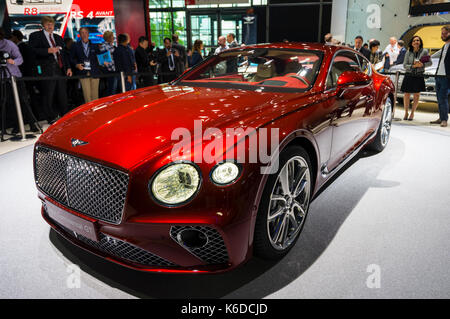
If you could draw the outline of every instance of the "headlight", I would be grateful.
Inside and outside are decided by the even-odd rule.
[[[239,177],[240,173],[240,168],[234,163],[230,162],[227,162],[219,164],[212,170],[211,177],[211,178],[216,184],[221,185],[227,185],[232,183]]]
[[[171,165],[163,169],[152,179],[151,186],[151,192],[155,199],[160,202],[167,205],[175,205],[184,203],[193,197],[199,189],[201,181],[201,176],[194,165],[185,163],[180,163]]]

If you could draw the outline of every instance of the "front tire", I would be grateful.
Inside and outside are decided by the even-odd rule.
[[[279,259],[286,255],[295,244],[302,230],[309,208],[311,198],[312,184],[312,173],[310,160],[307,152],[301,146],[292,146],[282,151],[279,160],[279,168],[276,174],[270,175],[265,186],[259,207],[255,228],[254,243],[254,254],[265,259]]]
[[[393,108],[392,103],[390,97],[386,101],[382,116],[378,130],[377,134],[373,142],[368,145],[368,149],[378,152],[382,152],[386,147],[389,141],[392,124],[393,112]]]

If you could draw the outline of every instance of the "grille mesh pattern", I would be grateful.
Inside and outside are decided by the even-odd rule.
[[[126,173],[62,153],[43,147],[36,147],[35,166],[36,170],[35,175],[37,185],[42,191],[55,200],[64,205],[79,212],[110,223],[117,224],[121,222],[128,186],[129,177]]]
[[[226,248],[223,240],[221,236],[217,230],[211,227],[203,226],[172,226],[170,232],[171,238],[177,242],[178,242],[177,237],[179,233],[185,230],[196,230],[204,233],[208,238],[208,243],[204,247],[198,248],[191,248],[184,246],[182,247],[189,251],[197,257],[203,261],[208,264],[222,264],[228,262],[228,256]]]
[[[124,241],[108,236],[102,233],[99,233],[99,242],[94,241],[81,235],[77,234],[76,239],[77,239],[96,249],[128,261],[148,266],[164,266],[168,267],[176,265],[164,259],[149,252]],[[74,235],[74,232],[61,225],[53,220],[51,220],[66,232],[71,235]]]

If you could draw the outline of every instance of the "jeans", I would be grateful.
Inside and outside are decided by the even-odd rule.
[[[436,77],[436,92],[438,101],[439,109],[440,120],[443,121],[448,121],[449,106],[448,102],[449,86],[448,79],[445,77]]]
[[[126,91],[136,90],[136,76],[132,76],[132,83],[128,82],[128,80],[126,77],[125,82]]]

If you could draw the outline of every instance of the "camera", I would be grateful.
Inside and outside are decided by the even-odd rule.
[[[7,60],[10,59],[10,55],[9,53],[4,51],[0,51],[0,67],[6,67],[7,65]]]

